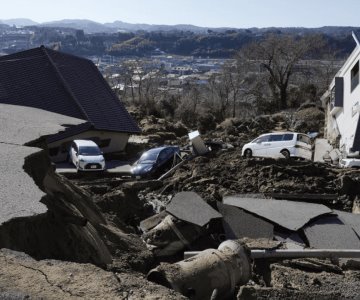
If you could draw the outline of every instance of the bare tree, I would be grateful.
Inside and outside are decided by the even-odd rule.
[[[224,74],[217,75],[212,75],[209,79],[209,83],[208,87],[212,96],[215,115],[217,120],[221,121],[225,119],[227,115],[226,112],[229,106],[231,94],[231,87],[229,82],[224,79]]]
[[[279,35],[271,34],[265,39],[259,42],[252,43],[241,51],[241,55],[237,57],[245,57],[249,60],[255,60],[259,62],[261,68],[263,68],[268,74],[268,84],[274,99],[278,104],[278,109],[283,109],[287,108],[288,89],[290,80],[293,75],[296,71],[296,65],[300,60],[304,58],[313,51],[322,47],[323,45],[323,40],[320,36],[314,35],[310,35],[302,37],[286,35]]]
[[[135,83],[133,79],[135,74],[135,72],[137,69],[137,65],[136,61],[127,61],[122,64],[123,71],[122,73],[122,77],[124,84],[124,95],[126,98],[127,92],[129,86],[130,88],[132,103],[135,104],[136,100],[135,101],[135,96],[134,85]]]
[[[223,85],[227,87],[227,89],[226,90],[230,92],[230,95],[232,99],[232,115],[233,119],[236,115],[236,104],[238,100],[238,97],[242,89],[242,85],[244,81],[244,75],[242,71],[244,71],[238,63],[234,63],[228,62],[224,64],[223,69],[222,81]]]

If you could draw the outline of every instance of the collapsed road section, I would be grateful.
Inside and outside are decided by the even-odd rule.
[[[0,247],[23,251],[37,258],[54,258],[92,262],[101,265],[111,262],[110,254],[93,226],[103,220],[101,215],[86,197],[74,189],[61,178],[55,175],[46,151],[44,150],[46,137],[65,129],[64,124],[68,126],[82,124],[82,120],[67,117],[32,108],[1,104],[0,114],[1,126],[0,147],[3,157],[1,167],[1,181],[4,185],[1,200],[3,208],[1,212],[0,241]],[[75,236],[79,243],[70,243]]]

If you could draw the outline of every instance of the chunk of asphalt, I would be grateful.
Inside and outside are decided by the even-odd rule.
[[[176,194],[169,204],[166,207],[166,211],[170,214],[179,219],[202,227],[209,223],[213,219],[222,218],[222,215],[205,202],[199,195],[194,192],[181,192]]]
[[[351,226],[358,236],[360,239],[360,214],[357,214],[345,212],[337,210],[334,210],[334,213],[336,213],[341,221],[345,224]]]
[[[217,205],[219,211],[223,216],[223,220],[222,220],[225,233],[227,239],[238,239],[246,237],[249,238],[262,238],[273,239],[273,232],[274,226],[270,223],[262,219],[233,206],[228,205],[218,202]]]
[[[237,195],[224,197],[223,202],[225,204],[235,206],[266,219],[287,229],[295,231],[301,228],[312,219],[321,215],[331,213],[332,210],[321,204],[306,203],[293,201],[256,198],[248,198]]]
[[[314,248],[331,249],[360,249],[360,240],[353,229],[349,225],[345,225],[337,216],[325,216],[311,223],[304,228],[305,235],[309,242],[309,246]]]

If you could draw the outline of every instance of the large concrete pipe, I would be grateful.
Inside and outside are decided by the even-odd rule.
[[[147,276],[148,280],[166,286],[175,290],[192,299],[223,299],[233,294],[237,285],[242,285],[248,282],[251,276],[251,267],[249,253],[245,246],[238,241],[233,241],[229,240],[222,243],[218,249],[207,249],[188,259],[172,264],[162,264],[158,267],[150,271]]]

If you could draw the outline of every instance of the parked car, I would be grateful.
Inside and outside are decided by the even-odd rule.
[[[339,164],[340,167],[345,168],[360,168],[360,159],[350,158],[342,158],[344,159],[340,159]]]
[[[105,169],[105,160],[102,153],[100,149],[96,143],[90,140],[74,140],[71,144],[69,152],[69,162],[73,163],[78,171],[101,171]]]
[[[307,159],[312,160],[312,146],[310,137],[305,134],[292,132],[278,132],[276,133],[269,133],[261,135],[249,143],[244,145],[242,149],[242,155],[248,158],[253,156],[279,158],[279,157],[286,158],[294,157]]]
[[[131,169],[131,173],[133,177],[140,179],[141,178],[150,178],[158,176],[170,169],[173,163],[174,158],[176,154],[180,155],[180,148],[177,146],[164,146],[162,147],[154,148],[147,151],[142,154],[138,161],[134,163]]]

